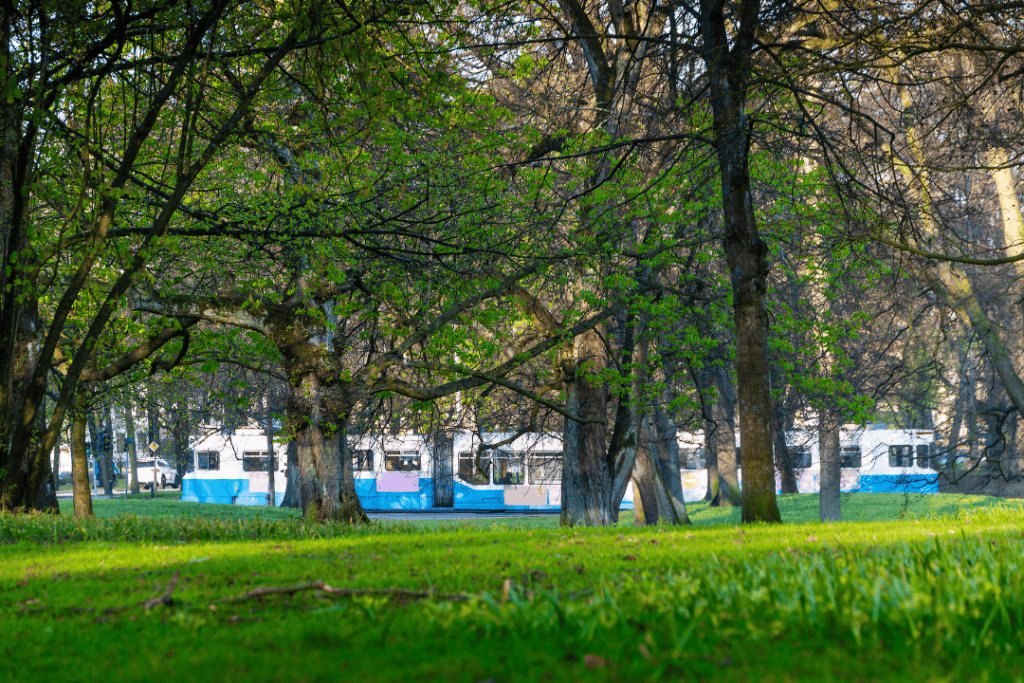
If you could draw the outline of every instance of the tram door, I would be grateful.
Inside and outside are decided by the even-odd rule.
[[[453,437],[449,434],[437,434],[433,440],[432,456],[433,478],[433,508],[453,508],[454,501],[453,482]]]

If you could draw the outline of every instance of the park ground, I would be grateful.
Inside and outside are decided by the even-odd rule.
[[[735,511],[691,507],[694,526],[634,528],[627,513],[615,529],[563,529],[552,517],[378,522],[366,527],[307,524],[292,511],[181,503],[171,498],[95,501],[97,519],[0,515],[0,620],[5,636],[0,647],[0,679],[26,681],[187,679],[191,680],[496,681],[1024,681],[1024,510],[1017,501],[950,495],[855,494],[844,499],[845,523],[816,524],[817,497],[792,495],[779,500],[787,524],[738,526]]]

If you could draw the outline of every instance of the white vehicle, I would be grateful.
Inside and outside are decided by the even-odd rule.
[[[148,488],[152,487],[154,479],[154,461],[156,464],[156,480],[161,488],[174,487],[178,486],[178,474],[164,459],[148,460],[140,460],[137,461],[137,478],[140,486],[144,488]]]

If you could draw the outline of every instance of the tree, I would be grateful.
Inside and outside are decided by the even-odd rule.
[[[4,62],[0,173],[0,253],[3,263],[0,280],[0,509],[35,508],[44,474],[43,459],[52,448],[86,366],[111,318],[122,310],[133,284],[193,200],[190,194],[203,174],[215,176],[227,169],[214,170],[237,140],[235,134],[285,57],[315,45],[339,45],[373,25],[390,22],[405,9],[399,5],[360,7],[358,12],[312,3],[284,6],[220,0],[189,4],[162,0],[129,5],[78,2],[56,8],[30,3],[5,3],[0,21],[0,61]],[[51,420],[43,428],[35,425],[48,374],[70,320],[79,319],[84,334],[71,346]],[[86,308],[82,294],[92,287],[100,294],[98,306]],[[96,279],[100,265],[109,265],[108,278]],[[77,187],[76,197],[68,197],[67,187]]]

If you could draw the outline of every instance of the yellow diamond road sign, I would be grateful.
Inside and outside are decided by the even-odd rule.
[[[148,447],[151,451],[156,452],[159,448],[159,444],[154,441],[150,443]]]

